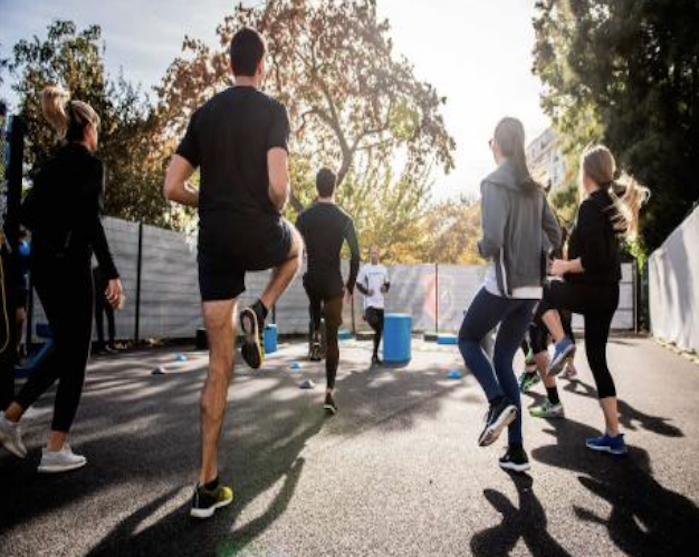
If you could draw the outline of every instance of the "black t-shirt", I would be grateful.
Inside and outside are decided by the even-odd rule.
[[[621,279],[620,249],[618,236],[614,229],[613,220],[617,214],[613,201],[608,193],[603,190],[598,190],[582,202],[579,209],[576,224],[569,238],[568,251],[568,258],[572,260],[580,258],[585,273],[566,275],[565,279],[574,282],[597,284],[611,284],[618,283]]]
[[[286,108],[278,101],[252,87],[232,87],[214,96],[193,114],[186,133],[177,150],[177,154],[185,158],[196,168],[200,168],[200,187],[199,204],[200,224],[205,225],[208,218],[216,212],[232,218],[231,222],[243,225],[257,221],[266,214],[277,219],[279,212],[269,198],[269,179],[267,159],[268,151],[274,148],[288,149],[290,127]]]
[[[317,202],[299,215],[296,225],[305,242],[308,261],[308,268],[305,280],[307,285],[328,295],[342,295],[341,252],[343,244],[347,241],[351,254],[350,273],[346,286],[349,293],[353,292],[359,267],[359,247],[353,220],[348,214],[335,204]]]

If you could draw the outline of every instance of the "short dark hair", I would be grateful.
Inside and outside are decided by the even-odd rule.
[[[230,56],[231,64],[234,75],[251,77],[255,75],[258,66],[266,52],[266,45],[264,40],[260,34],[255,30],[251,28],[243,28],[236,33],[231,41],[230,50]]]
[[[316,179],[316,186],[319,196],[325,198],[331,197],[334,192],[336,185],[336,177],[333,171],[326,167],[321,169],[318,173]]]

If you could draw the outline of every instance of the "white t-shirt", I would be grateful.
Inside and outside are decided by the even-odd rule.
[[[361,285],[368,291],[373,291],[373,296],[364,296],[364,305],[365,309],[371,307],[379,309],[384,309],[384,295],[381,290],[382,287],[390,282],[389,276],[386,268],[380,264],[375,265],[371,264],[366,264],[361,269],[356,282]]]

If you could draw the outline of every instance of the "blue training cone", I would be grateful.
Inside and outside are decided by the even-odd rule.
[[[290,368],[292,372],[297,372],[301,371],[302,367],[300,363],[296,361],[293,361],[291,364]]]
[[[177,362],[185,362],[187,361],[187,357],[186,355],[182,353],[178,353],[177,355],[176,353],[175,360]]]
[[[448,372],[447,377],[450,379],[460,379],[464,376],[463,375],[458,369],[453,369]]]

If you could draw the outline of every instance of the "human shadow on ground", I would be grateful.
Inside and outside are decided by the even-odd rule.
[[[323,451],[369,427],[401,428],[412,427],[417,420],[435,415],[441,407],[439,395],[460,385],[440,383],[444,369],[372,377],[344,372],[338,383],[341,415],[328,421],[322,410],[322,388],[307,393],[296,389],[299,376],[284,371],[285,364],[263,372],[238,374],[233,384],[221,444],[221,479],[232,480],[237,495],[233,506],[217,513],[216,519],[192,526],[187,514],[198,460],[198,398],[205,370],[154,377],[147,370],[150,359],[130,358],[139,369],[123,369],[119,363],[108,371],[92,370],[73,435],[77,449],[88,456],[90,466],[70,474],[46,478],[34,472],[38,460],[37,439],[43,435],[52,412],[45,412],[28,429],[31,455],[28,463],[1,457],[0,492],[0,523],[9,529],[55,513],[74,512],[77,520],[103,501],[102,491],[112,493],[110,507],[100,522],[114,520],[115,526],[91,548],[90,556],[235,555],[244,550],[286,511],[298,485],[307,457],[302,454],[310,439],[326,428],[320,447]],[[239,517],[261,500],[267,501],[264,511],[239,523]],[[38,405],[39,410],[49,410],[54,399],[51,392]],[[166,355],[157,354],[156,362]]]
[[[685,437],[681,429],[669,423],[672,419],[663,417],[653,416],[645,413],[637,409],[622,399],[618,399],[618,407],[620,423],[625,428],[629,430],[634,431],[641,428],[647,431],[668,437]],[[598,398],[597,391],[593,386],[579,380],[569,382],[569,383],[563,387],[563,391],[594,399]]]
[[[499,524],[476,533],[471,539],[470,548],[475,557],[508,557],[521,539],[533,557],[570,557],[569,553],[555,540],[547,530],[548,522],[546,513],[534,490],[532,477],[527,474],[510,474],[518,495],[518,500],[515,504],[505,495],[499,491],[491,489],[484,490],[484,496],[497,512],[503,516]]]
[[[553,428],[544,431],[557,439],[555,444],[534,449],[530,455],[536,461],[577,473],[579,482],[593,494],[605,500],[612,510],[603,515],[593,510],[576,505],[574,510],[579,519],[587,523],[605,527],[611,540],[626,554],[639,557],[694,556],[699,545],[699,509],[691,500],[662,486],[654,479],[649,454],[639,447],[630,447],[628,456],[620,457],[596,453],[585,448],[584,439],[599,435],[597,430],[568,418]]]

